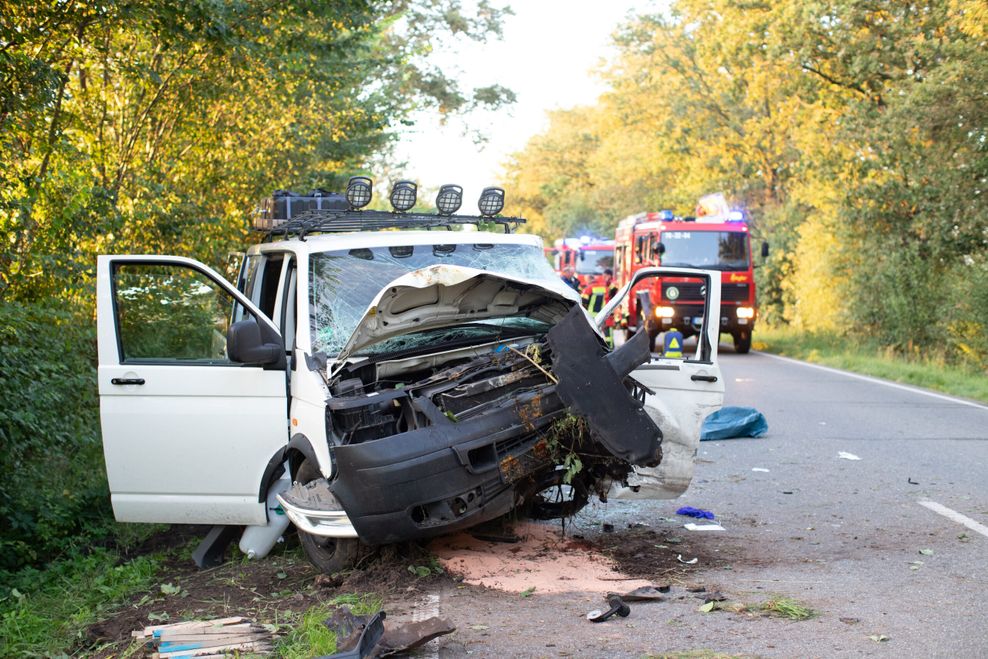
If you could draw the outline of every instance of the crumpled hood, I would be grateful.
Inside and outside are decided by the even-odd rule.
[[[523,315],[552,324],[559,322],[573,306],[579,304],[579,295],[562,281],[530,280],[466,267],[437,264],[408,273],[392,281],[380,291],[370,304],[337,358],[340,363],[360,349],[388,338],[422,330],[454,326],[458,324],[493,318]]]

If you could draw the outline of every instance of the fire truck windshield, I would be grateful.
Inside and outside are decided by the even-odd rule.
[[[613,268],[614,257],[613,256],[613,250],[599,250],[583,249],[576,260],[575,269],[577,274],[588,275],[599,274],[603,274],[604,270],[609,268]]]
[[[718,231],[667,231],[662,233],[661,240],[665,249],[661,257],[661,265],[677,267],[693,267],[720,270],[748,270],[748,253],[746,239],[746,234],[740,232]]]

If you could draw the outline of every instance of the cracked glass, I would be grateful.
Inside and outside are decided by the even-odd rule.
[[[531,245],[478,243],[474,244],[447,244],[362,248],[313,254],[310,260],[309,283],[310,305],[309,309],[313,352],[334,355],[339,353],[355,330],[368,307],[379,292],[393,280],[412,271],[438,264],[461,266],[504,275],[555,284],[559,280],[545,259],[541,249]],[[365,350],[382,351],[399,351],[430,343],[468,340],[472,335],[481,338],[508,331],[514,333],[546,330],[527,318],[505,318],[466,324],[457,327],[420,332],[390,339]]]

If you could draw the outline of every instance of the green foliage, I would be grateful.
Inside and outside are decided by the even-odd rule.
[[[808,620],[818,614],[812,609],[803,605],[793,598],[784,597],[780,597],[764,602],[761,607],[762,610],[773,615],[793,620]]]
[[[754,345],[756,349],[856,372],[923,387],[962,397],[988,402],[988,379],[983,368],[949,363],[947,357],[951,350],[947,336],[939,337],[939,341],[926,349],[919,349],[905,355],[873,338],[857,336],[845,336],[832,332],[810,332],[783,325],[762,327],[756,336]],[[983,335],[971,339],[984,341]]]
[[[638,16],[615,37],[620,54],[605,76],[611,87],[594,106],[552,113],[548,131],[533,138],[509,165],[507,179],[531,229],[551,239],[587,226],[609,236],[618,220],[631,213],[671,208],[687,216],[701,193],[719,190],[752,214],[752,238],[772,242],[771,256],[756,274],[763,319],[811,329],[868,335],[901,353],[945,345],[949,361],[983,369],[988,358],[984,338],[988,307],[975,291],[988,257],[988,103],[988,51],[984,46],[986,9],[980,0],[939,0],[924,4],[785,0],[769,3],[738,3],[731,0],[677,0],[664,14]]]
[[[81,630],[104,617],[133,595],[151,587],[159,564],[153,557],[140,557],[118,565],[119,557],[111,551],[98,549],[87,555],[56,561],[43,570],[25,569],[13,577],[0,594],[0,656],[58,656],[70,646],[79,643]]]
[[[29,3],[0,0],[0,185],[0,232],[11,237],[0,246],[0,298],[26,300],[89,295],[95,254],[110,252],[166,252],[191,255],[217,265],[244,243],[246,221],[257,199],[277,188],[338,187],[346,174],[358,171],[386,150],[411,112],[428,108],[448,113],[512,102],[512,92],[495,85],[466,92],[428,61],[432,40],[453,34],[476,40],[499,34],[502,11],[484,0],[465,12],[459,0],[399,0],[395,2],[270,2],[263,0],[115,3]]]
[[[105,536],[112,523],[99,437],[95,358],[95,339],[91,317],[52,305],[28,305],[9,303],[0,306],[0,394],[5,402],[0,410],[0,467],[4,476],[0,490],[0,570],[13,570],[23,564],[42,561]]]

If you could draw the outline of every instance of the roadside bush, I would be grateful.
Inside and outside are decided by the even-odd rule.
[[[0,522],[0,578],[26,565],[38,565],[78,547],[87,546],[106,537],[113,529],[99,434],[95,331],[91,311],[47,303],[35,304],[6,303],[0,306],[0,447]]]

